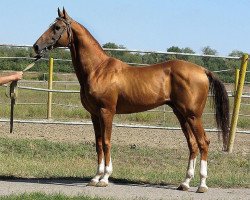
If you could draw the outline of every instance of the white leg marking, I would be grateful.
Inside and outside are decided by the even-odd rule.
[[[102,159],[101,163],[98,165],[97,170],[96,176],[90,181],[98,183],[101,177],[103,176],[105,168],[104,163],[104,159]]]
[[[191,180],[194,176],[195,167],[196,163],[196,158],[189,160],[188,168],[187,170],[186,177],[185,181],[181,184],[184,185],[188,188],[190,187],[189,184]]]
[[[110,157],[110,162],[108,166],[105,166],[104,176],[103,177],[103,178],[99,181],[104,182],[108,184],[109,181],[108,180],[109,176],[111,175],[113,170],[111,158]]]
[[[206,184],[207,172],[207,161],[201,160],[200,176],[200,186],[198,187],[201,187],[208,188]]]

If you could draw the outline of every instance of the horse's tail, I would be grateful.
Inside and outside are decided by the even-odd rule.
[[[210,90],[213,96],[213,105],[215,109],[215,116],[218,129],[221,129],[222,133],[223,141],[223,150],[225,151],[227,150],[229,131],[230,120],[229,117],[229,101],[227,92],[225,87],[223,83],[211,72],[207,70],[206,69],[206,73],[209,79],[210,85]]]

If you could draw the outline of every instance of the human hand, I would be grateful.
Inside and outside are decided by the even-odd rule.
[[[23,72],[21,71],[17,72],[16,72],[13,74],[12,75],[13,80],[11,81],[17,81],[22,79],[23,77]]]
[[[0,85],[2,85],[13,81],[17,81],[22,79],[23,77],[23,72],[21,71],[13,73],[10,75],[0,76]]]

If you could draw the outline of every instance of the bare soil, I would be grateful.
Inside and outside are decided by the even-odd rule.
[[[61,142],[80,143],[94,143],[94,133],[92,125],[69,125],[47,124],[32,124],[14,123],[14,130],[12,134],[9,133],[9,124],[4,122],[0,122],[0,137],[18,138],[37,139],[45,139],[51,141]],[[112,144],[123,145],[133,145],[146,147],[163,148],[170,148],[174,149],[185,148],[188,150],[187,144],[184,135],[181,131],[174,131],[158,129],[131,128],[117,127],[113,127],[112,140]],[[250,138],[249,134],[237,134],[235,139],[234,148],[234,152],[240,152],[244,153],[249,154]],[[216,132],[206,133],[210,139],[210,150],[222,150],[222,141],[218,139],[218,135]]]

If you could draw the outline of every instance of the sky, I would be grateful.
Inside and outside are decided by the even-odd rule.
[[[2,0],[0,3],[1,12],[0,19],[0,44],[32,45],[57,17],[57,7],[65,8],[69,15],[88,29],[101,45],[110,42],[125,46],[128,49],[163,51],[172,46],[177,46],[181,48],[189,47],[197,53],[201,53],[202,47],[209,46],[217,51],[219,55],[227,55],[234,50],[239,50],[250,54],[250,0],[21,0]]]

